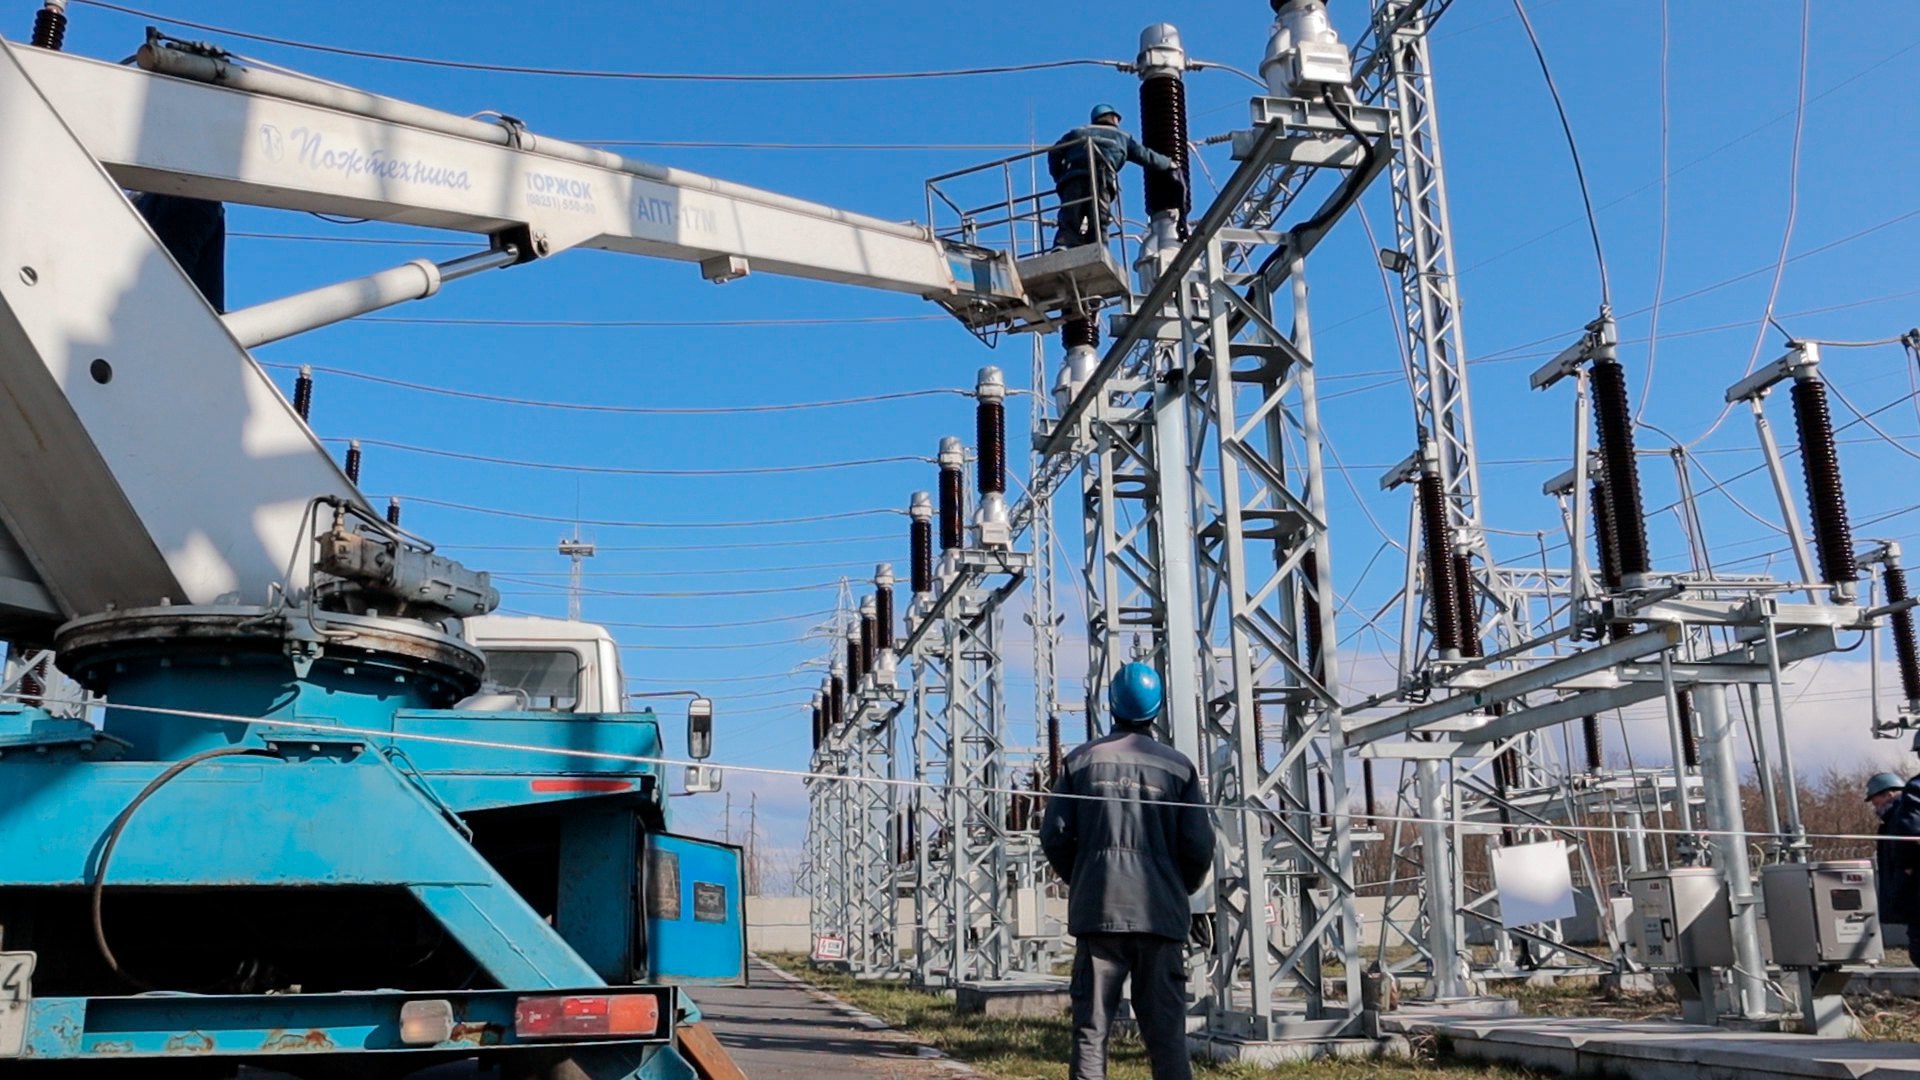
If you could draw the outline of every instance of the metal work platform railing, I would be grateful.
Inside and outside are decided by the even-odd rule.
[[[1109,187],[1096,176],[1087,195],[1064,198],[1059,187],[1041,187],[1041,159],[1070,142],[1038,148],[936,176],[926,182],[927,214],[935,235],[950,251],[1012,255],[1022,301],[1008,307],[986,307],[974,297],[948,308],[977,334],[988,340],[1002,330],[1045,333],[1072,319],[1085,317],[1111,299],[1131,296],[1126,267],[1131,264],[1129,244],[1138,249],[1121,206],[1117,177]],[[1060,222],[1083,207],[1096,242],[1072,246],[1057,243]],[[1081,150],[1099,169],[1092,138],[1083,138]]]

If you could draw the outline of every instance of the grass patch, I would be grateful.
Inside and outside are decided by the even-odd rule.
[[[896,984],[857,980],[845,974],[815,970],[803,955],[761,954],[766,960],[911,1034],[916,1039],[1001,1080],[1066,1080],[1072,1033],[1068,1017],[1005,1018],[958,1014],[949,999]],[[1378,1078],[1385,1080],[1452,1080],[1470,1075],[1507,1080],[1527,1080],[1540,1074],[1498,1066],[1444,1063],[1429,1059],[1371,1061],[1325,1061],[1266,1068],[1228,1066],[1195,1060],[1194,1076],[1208,1080],[1255,1080],[1311,1076],[1323,1080]],[[1112,1080],[1151,1080],[1144,1049],[1135,1038],[1115,1036],[1110,1047],[1109,1076]]]
[[[1680,1019],[1679,1001],[1668,988],[1645,994],[1626,994],[1603,991],[1589,981],[1565,980],[1553,988],[1512,985],[1498,989],[1498,993],[1513,998],[1526,1015],[1566,1017],[1602,1017],[1624,1020]],[[1844,1001],[1861,1026],[1861,1037],[1872,1041],[1920,1042],[1920,1000],[1885,994],[1846,994]]]

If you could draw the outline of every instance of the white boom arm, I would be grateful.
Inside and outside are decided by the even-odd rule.
[[[0,637],[32,636],[69,617],[159,602],[266,602],[270,588],[305,589],[307,572],[301,523],[316,497],[365,502],[243,345],[353,314],[361,286],[317,290],[301,299],[330,314],[303,322],[253,308],[226,322],[203,300],[121,189],[351,215],[486,235],[526,260],[581,246],[699,262],[715,281],[755,269],[917,294],[953,307],[1000,307],[1021,302],[1011,259],[975,250],[952,252],[921,226],[887,222],[621,157],[304,78],[242,68],[212,57],[152,44],[140,51],[144,70],[0,42],[0,210],[0,600]],[[409,277],[439,287],[430,263],[366,287],[405,299]]]
[[[515,125],[471,119],[315,80],[150,44],[139,50],[139,68],[30,48],[16,50],[27,73],[93,156],[128,189],[370,218],[493,236],[525,228],[536,247],[528,258],[583,247],[699,262],[712,278],[730,278],[758,270],[938,298],[969,292],[1010,296],[1007,258],[950,252],[921,225],[890,222],[540,136]]]

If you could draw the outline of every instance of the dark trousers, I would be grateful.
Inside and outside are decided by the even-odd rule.
[[[1080,176],[1059,181],[1056,193],[1060,201],[1054,246],[1062,248],[1080,246],[1100,242],[1114,220],[1112,207],[1118,193],[1112,185],[1102,184],[1096,203],[1094,183],[1090,177]],[[1098,210],[1098,221],[1094,220]]]
[[[1113,1018],[1120,1004],[1123,983],[1131,976],[1133,1012],[1150,1059],[1153,1080],[1191,1080],[1192,1073],[1186,1037],[1184,943],[1150,934],[1079,934],[1070,986],[1073,1035],[1072,1080],[1105,1080],[1108,1041]]]

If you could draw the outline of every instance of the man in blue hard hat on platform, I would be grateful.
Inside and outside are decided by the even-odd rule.
[[[1074,1036],[1070,1076],[1075,1080],[1105,1080],[1107,1041],[1124,982],[1131,975],[1133,1012],[1150,1058],[1154,1080],[1191,1080],[1191,1067],[1186,1043],[1184,943],[1191,927],[1189,896],[1203,884],[1213,860],[1214,835],[1194,764],[1179,752],[1154,740],[1150,724],[1162,707],[1161,680],[1150,666],[1135,662],[1121,669],[1108,694],[1114,726],[1108,735],[1078,747],[1067,756],[1046,807],[1039,838],[1050,864],[1069,886],[1069,931],[1077,941],[1070,990]]]
[[[1060,203],[1054,247],[1074,247],[1103,241],[1107,225],[1113,220],[1112,205],[1119,194],[1119,172],[1128,161],[1185,180],[1172,158],[1146,147],[1121,128],[1121,115],[1112,105],[1102,104],[1093,108],[1088,124],[1068,131],[1048,153],[1048,165]]]
[[[1904,781],[1896,773],[1882,772],[1869,779],[1865,798],[1880,819],[1876,859],[1876,887],[1880,919],[1888,946],[1904,943],[1895,940],[1910,932],[1910,925],[1920,921],[1920,778]]]

